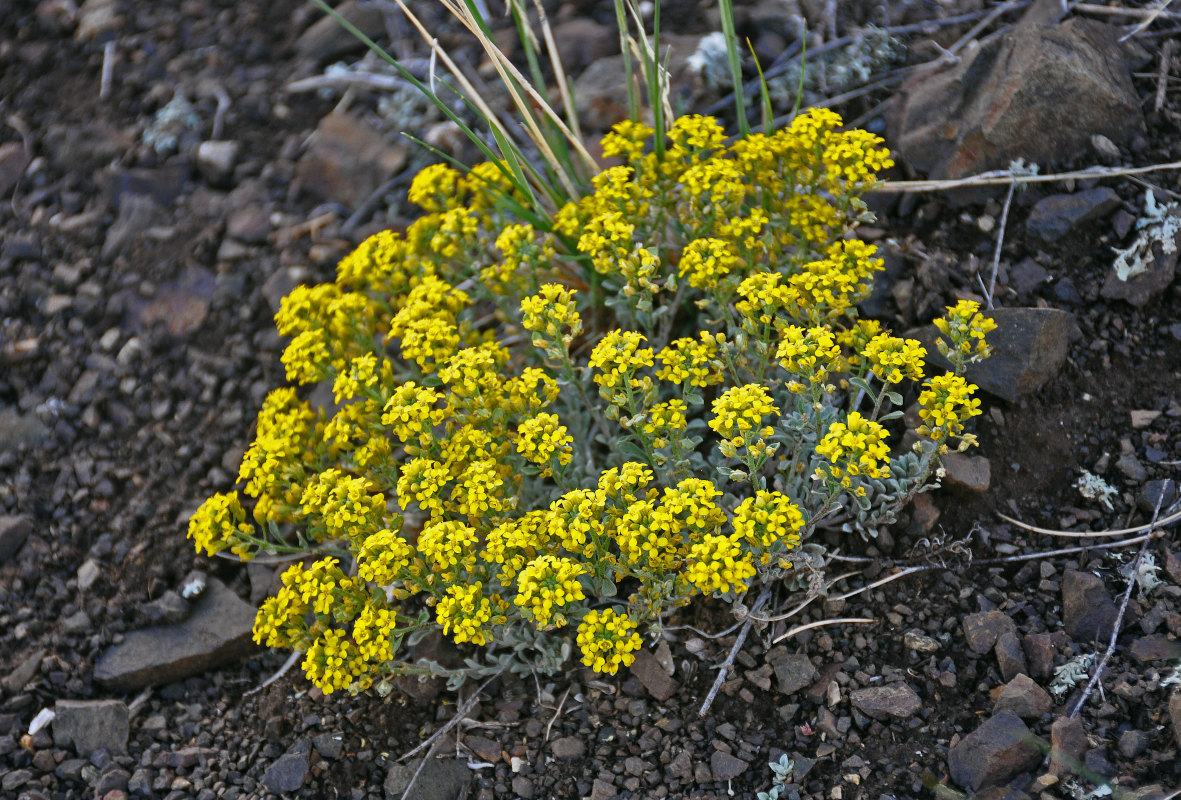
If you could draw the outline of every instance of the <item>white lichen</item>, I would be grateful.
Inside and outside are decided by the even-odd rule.
[[[1177,252],[1177,239],[1181,231],[1181,205],[1174,203],[1157,204],[1152,191],[1147,190],[1144,215],[1136,221],[1134,228],[1140,233],[1130,247],[1123,250],[1114,247],[1116,257],[1113,265],[1117,276],[1122,282],[1146,272],[1155,260],[1153,245],[1159,244],[1163,253],[1168,254]]]
[[[1118,491],[1101,478],[1089,472],[1084,470],[1082,474],[1076,481],[1074,486],[1084,498],[1098,501],[1109,511],[1115,510],[1111,498],[1118,495]]]
[[[1095,654],[1091,653],[1078,655],[1057,668],[1049,688],[1050,693],[1056,697],[1061,697],[1080,682],[1087,678],[1096,658]]]

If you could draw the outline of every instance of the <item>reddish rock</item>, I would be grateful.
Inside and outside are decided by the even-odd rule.
[[[952,748],[949,753],[949,766],[952,779],[960,786],[973,792],[989,787],[1006,783],[1016,776],[1037,766],[1041,760],[1041,753],[1034,743],[1036,739],[1019,717],[1009,711],[1002,711],[986,721]]]
[[[636,654],[636,658],[630,668],[631,672],[657,701],[664,701],[673,696],[678,688],[677,684],[667,673],[652,653],[642,647]]]
[[[1050,772],[1057,775],[1076,774],[1076,770],[1089,746],[1089,742],[1081,721],[1078,717],[1061,717],[1053,723],[1051,730],[1051,751]]]
[[[1016,634],[1016,625],[1007,615],[1000,611],[993,610],[971,614],[964,618],[963,628],[968,647],[974,652],[980,655],[987,653],[994,648],[999,637],[1003,633]]]
[[[1062,611],[1063,625],[1066,632],[1074,641],[1081,643],[1100,641],[1106,642],[1110,637],[1118,612],[1102,580],[1098,576],[1074,570],[1067,570],[1064,576],[1062,586],[1063,607]]]
[[[872,687],[855,690],[850,695],[850,701],[854,707],[871,718],[881,720],[892,718],[897,719],[907,719],[915,715],[921,708],[921,700],[911,687],[905,683],[900,682],[882,686]]]
[[[895,96],[888,119],[889,138],[896,153],[916,170],[932,178],[955,178],[994,169],[1004,169],[1018,157],[1044,166],[1088,150],[1092,136],[1100,133],[1119,145],[1145,128],[1138,94],[1131,82],[1131,70],[1145,55],[1136,44],[1119,41],[1122,29],[1078,16],[1059,24],[1027,20],[967,53],[952,66],[939,65],[915,73]]]
[[[994,702],[994,712],[1009,711],[1024,719],[1036,719],[1049,712],[1052,706],[1052,699],[1044,689],[1024,674],[1018,675],[1002,687]]]
[[[355,209],[406,163],[407,149],[404,145],[387,142],[383,135],[359,119],[340,112],[327,114],[319,123],[307,150],[297,163],[296,174],[304,192],[316,200],[339,203],[350,209]]]

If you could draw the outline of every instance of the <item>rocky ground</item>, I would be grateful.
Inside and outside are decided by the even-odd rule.
[[[768,763],[787,753],[795,767],[779,797],[870,799],[970,795],[985,798],[1083,798],[1105,779],[1124,797],[1162,797],[1181,783],[1181,702],[1174,670],[1181,659],[1181,552],[1174,519],[1148,544],[1134,581],[1139,542],[1104,550],[1105,539],[1036,534],[998,515],[1077,532],[1132,528],[1175,514],[1181,450],[1181,284],[1177,284],[1178,172],[1033,183],[1006,202],[1007,188],[877,194],[876,239],[889,270],[866,310],[901,331],[922,326],[955,297],[982,296],[997,252],[998,355],[976,379],[988,392],[978,451],[949,465],[947,483],[872,544],[831,540],[857,558],[847,592],[913,567],[906,577],[752,632],[708,716],[697,711],[735,637],[725,609],[703,605],[627,673],[607,681],[577,670],[542,680],[501,679],[460,696],[412,681],[387,698],[323,698],[294,672],[264,687],[286,658],[248,643],[253,608],[272,586],[272,568],[198,559],[183,536],[188,516],[209,493],[230,487],[260,399],[283,379],[271,314],[293,284],[329,276],[336,260],[371,231],[406,222],[405,187],[426,158],[397,134],[405,128],[469,159],[451,129],[405,92],[287,90],[361,54],[312,8],[290,0],[153,4],[117,0],[0,0],[0,561],[0,796],[30,798],[403,797],[464,798],[754,797],[773,783]],[[738,3],[738,21],[766,65],[798,53],[799,18],[810,26],[808,102],[833,98],[846,118],[884,134],[901,164],[894,178],[950,178],[1005,167],[1019,155],[1048,171],[1104,166],[1140,167],[1181,160],[1181,67],[1174,41],[1179,15],[1081,4],[1063,19],[1058,2],[822,2]],[[588,129],[611,123],[622,107],[610,3],[548,6]],[[674,89],[691,110],[706,110],[719,96],[685,58],[714,26],[710,4],[678,0],[663,7],[675,38]],[[393,14],[345,2],[356,23],[419,66],[425,51]],[[474,48],[433,6],[426,10],[447,49],[491,82]],[[835,616],[875,618],[875,624],[818,628],[773,645],[789,625]],[[1118,633],[1098,685],[1084,697],[1089,653],[1101,656]],[[893,32],[893,39],[857,34],[870,21]],[[1110,486],[1079,491],[1086,470]],[[1134,274],[1116,275],[1116,247]]]

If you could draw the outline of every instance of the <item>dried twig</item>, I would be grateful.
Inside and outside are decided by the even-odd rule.
[[[401,756],[397,761],[405,761],[423,750],[430,747],[449,731],[458,725],[461,720],[465,718],[474,706],[483,691],[491,682],[499,677],[504,672],[503,668],[479,685],[472,694],[457,711],[455,715],[441,728],[414,748]]]
[[[1164,43],[1160,56],[1160,63],[1154,102],[1154,111],[1159,113],[1164,104],[1173,55],[1177,47],[1177,39],[1170,39]]]
[[[110,94],[116,57],[116,42],[112,40],[106,43],[104,47],[100,81],[100,88],[99,99],[106,99]]]
[[[1030,175],[1007,170],[992,171],[962,178],[941,180],[887,181],[876,186],[872,191],[887,193],[918,192],[929,192],[976,186],[1000,186],[1055,182],[1067,180],[1087,180],[1136,175],[1160,171],[1170,171],[1181,170],[1181,161],[1171,162],[1132,168],[1117,168],[1097,167],[1060,173]]]
[[[715,667],[719,672],[704,701],[699,711],[700,718],[706,716],[717,694],[724,682],[745,640],[754,621],[753,615],[767,600],[770,596],[770,587],[764,586],[747,615],[739,631],[735,641],[725,661]]]
[[[277,672],[253,689],[249,690],[243,694],[243,698],[260,692],[274,683],[284,676],[298,660],[303,655],[303,651],[298,650],[294,650]]]
[[[987,301],[987,307],[990,311],[994,306],[994,296],[997,276],[999,269],[999,263],[1003,246],[1008,216],[1016,187],[1016,183],[1010,183],[1003,208],[993,258],[988,288],[984,289],[982,278],[978,276]]]
[[[1131,18],[1158,17],[1169,19],[1181,18],[1181,14],[1160,9],[1152,9],[1118,6],[1107,6],[1091,3],[1078,3],[1073,6],[1073,11],[1106,16],[1119,16]]]
[[[568,686],[562,697],[554,714],[546,727],[545,735],[543,741],[548,743],[552,727],[556,721],[561,715],[564,705],[570,693],[572,686]]]
[[[810,629],[829,625],[849,623],[867,624],[876,622],[877,620],[870,618],[835,618],[821,620],[801,625],[791,629],[773,640],[773,644],[777,643],[783,640]]]
[[[1117,616],[1113,624],[1108,645],[1093,674],[1068,716],[1072,717],[1078,714],[1080,710],[1098,683],[1105,668],[1115,650],[1117,641],[1130,599],[1132,591],[1136,584],[1136,575],[1147,550],[1149,540],[1153,537],[1147,536],[1142,544],[1134,562],[1130,565],[1132,570],[1127,582],[1127,586],[1123,594]],[[1163,494],[1157,498],[1150,528],[1155,527],[1158,520]]]
[[[1171,5],[1172,0],[1158,0],[1158,4],[1153,9],[1145,9],[1146,13],[1142,21],[1127,33],[1122,36],[1119,41],[1124,41],[1142,32],[1150,26],[1156,19],[1164,14],[1169,5]]]
[[[1163,526],[1181,519],[1181,511],[1178,511],[1159,521],[1150,524],[1115,530],[1088,532],[1077,532],[1057,530],[1036,527],[999,513],[997,515],[1002,519],[1025,530],[1046,535],[1070,538],[1099,538],[1120,536],[1147,531],[1156,526]]]

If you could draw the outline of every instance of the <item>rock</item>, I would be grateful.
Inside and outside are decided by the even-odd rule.
[[[279,794],[297,791],[303,784],[309,772],[309,752],[310,748],[307,742],[301,742],[294,748],[276,760],[265,772],[262,778],[262,784],[272,793]]]
[[[103,259],[108,260],[125,251],[143,231],[160,223],[163,219],[162,209],[152,198],[144,195],[126,195],[120,204],[118,217],[108,230],[101,253]]]
[[[1025,19],[1011,30],[989,39],[949,67],[941,64],[918,72],[895,95],[888,118],[888,138],[899,158],[932,179],[954,178],[1005,167],[1018,158],[1043,166],[1087,149],[1093,135],[1099,134],[1121,144],[1146,127],[1130,71],[1146,55],[1136,44],[1120,42],[1121,29],[1077,16],[1059,25]]]
[[[1027,232],[1050,243],[1085,224],[1106,216],[1120,206],[1119,194],[1109,187],[1097,187],[1071,194],[1053,195],[1039,200],[1032,209],[1026,223]]]
[[[32,780],[33,774],[29,769],[17,769],[6,772],[0,780],[0,787],[6,792],[15,792],[15,790]]]
[[[1112,300],[1123,300],[1136,307],[1143,307],[1164,292],[1173,281],[1176,273],[1181,247],[1181,210],[1174,210],[1141,230],[1131,245],[1116,258],[1100,292],[1101,297]],[[1122,263],[1127,265],[1126,279],[1120,277],[1119,267]],[[1131,274],[1131,269],[1141,269],[1135,274]]]
[[[1178,487],[1177,482],[1171,479],[1159,479],[1146,482],[1139,492],[1136,502],[1139,509],[1148,514],[1154,513],[1158,503],[1162,512],[1175,504],[1178,499]]]
[[[732,780],[745,772],[749,765],[746,761],[728,753],[715,750],[710,759],[710,767],[714,780],[719,782]]]
[[[329,15],[318,20],[303,32],[296,41],[295,49],[300,58],[310,59],[321,63],[347,53],[364,49],[365,45]],[[386,33],[382,12],[378,5],[354,0],[346,0],[335,9],[337,13],[370,38],[380,37]]]
[[[22,415],[16,409],[0,408],[0,454],[10,451],[18,451],[22,448],[31,448],[39,445],[50,436],[50,429],[33,414]],[[17,520],[19,516],[2,516],[0,520],[0,564],[5,560],[5,520]]]
[[[198,169],[207,182],[214,186],[225,187],[231,183],[241,145],[238,141],[224,140],[208,140],[200,143],[196,150],[196,162]]]
[[[990,483],[991,470],[989,460],[983,456],[973,456],[961,453],[949,453],[941,457],[941,462],[945,470],[943,485],[950,488],[956,488],[977,494],[982,494],[988,490]]]
[[[495,763],[501,759],[501,748],[499,743],[486,737],[474,735],[468,735],[463,738],[463,742],[480,760],[490,763]]]
[[[1090,744],[1080,718],[1076,717],[1059,717],[1052,725],[1051,734],[1050,773],[1058,775],[1076,774],[1077,768]]]
[[[782,694],[789,695],[811,685],[817,678],[819,673],[807,655],[802,653],[788,653],[784,647],[776,647],[767,653],[766,660],[773,666],[779,689]]]
[[[5,199],[9,193],[19,182],[31,160],[22,143],[8,142],[0,146],[0,199]]]
[[[356,209],[393,174],[405,164],[408,151],[404,145],[388,143],[382,135],[360,119],[334,111],[321,120],[296,168],[296,176],[306,194],[319,201],[339,203],[349,209]]]
[[[26,515],[6,515],[0,517],[0,565],[12,558],[20,550],[33,530],[33,522],[31,517]],[[0,415],[0,427],[5,420]]]
[[[214,275],[203,267],[189,266],[179,279],[160,285],[155,295],[149,300],[135,296],[128,298],[128,309],[132,318],[132,326],[140,332],[160,325],[172,336],[178,338],[186,337],[197,331],[204,323],[208,313],[216,283]]]
[[[80,41],[84,41],[98,37],[102,34],[118,30],[123,25],[123,19],[119,12],[119,0],[86,0],[78,10],[77,25],[75,32],[75,38]]]
[[[105,749],[116,755],[125,755],[130,731],[128,707],[120,700],[79,701],[73,700],[58,700],[55,705],[55,715],[52,725],[54,743],[60,747],[73,746],[79,755],[86,756],[98,749]]]
[[[1026,258],[1010,267],[1009,278],[1010,283],[1022,301],[1027,301],[1031,295],[1049,279],[1049,274],[1047,270],[1031,258]]]
[[[1108,593],[1102,579],[1092,574],[1068,569],[1064,575],[1062,585],[1063,608],[1062,613],[1064,629],[1073,640],[1080,643],[1090,643],[1097,640],[1106,642],[1110,636],[1117,614],[1117,610]]]
[[[1006,631],[999,635],[994,650],[1003,680],[1009,681],[1019,674],[1026,674],[1028,670],[1021,645],[1015,633]]]
[[[591,795],[591,800],[611,800],[618,795],[613,784],[602,779],[596,778],[593,783]]]
[[[585,743],[582,738],[574,736],[569,736],[556,739],[551,746],[551,751],[554,757],[562,759],[575,759],[580,758],[584,755],[586,750]]]
[[[1153,422],[1161,416],[1162,412],[1154,409],[1137,409],[1130,412],[1131,425],[1134,429],[1139,430],[1147,428],[1151,426]]]
[[[905,631],[903,638],[904,645],[909,649],[922,653],[933,653],[941,650],[941,643],[936,639],[927,635],[916,629]]]
[[[1121,454],[1115,465],[1118,470],[1134,483],[1141,483],[1145,481],[1149,473],[1132,451]]]
[[[1135,660],[1141,663],[1153,661],[1173,661],[1181,659],[1181,642],[1173,641],[1162,635],[1140,636],[1131,644],[1130,653]]]
[[[871,687],[855,690],[849,695],[852,705],[867,716],[878,720],[893,719],[907,719],[915,715],[921,708],[921,699],[908,684],[901,682],[881,686]]]
[[[86,633],[92,630],[92,623],[85,609],[79,611],[67,617],[62,620],[62,630],[67,635],[77,635]]]
[[[94,668],[94,678],[100,685],[116,691],[129,691],[152,685],[176,681],[234,661],[257,650],[251,638],[256,609],[247,604],[217,579],[209,577],[208,586],[186,621],[177,625],[148,628],[127,633],[123,642],[108,649],[99,659]]]
[[[629,669],[632,675],[638,679],[652,697],[659,701],[665,701],[674,695],[678,687],[677,683],[671,678],[654,655],[642,647],[636,654],[635,660]]]
[[[1034,737],[1021,719],[1011,712],[1003,711],[994,715],[953,747],[949,753],[949,765],[952,779],[960,786],[973,792],[981,789],[1006,783],[1016,776],[1037,766],[1041,761],[1040,751],[1033,743]]]
[[[101,573],[98,563],[93,559],[87,559],[78,569],[76,576],[78,590],[82,592],[88,592],[97,580]]]
[[[563,67],[569,76],[577,76],[591,63],[613,55],[619,52],[620,39],[618,30],[613,26],[602,24],[584,16],[575,16],[553,26],[552,32],[556,49],[560,56]]]
[[[1079,334],[1073,315],[1061,310],[1050,308],[997,308],[985,313],[997,323],[997,328],[986,338],[994,353],[987,360],[968,366],[967,379],[991,394],[1014,403],[1022,396],[1036,391],[1056,374],[1065,362],[1070,342]],[[937,353],[935,343],[938,333],[934,326],[927,326],[907,334],[920,340],[927,349],[929,363],[941,369],[948,369],[951,365]]]
[[[18,694],[36,675],[46,651],[42,649],[37,649],[21,660],[19,664],[0,681],[0,688],[11,695]]]
[[[155,625],[168,625],[182,622],[189,612],[189,604],[178,594],[172,590],[167,590],[158,598],[142,606],[143,613],[150,624]]]
[[[252,244],[265,242],[272,229],[269,216],[264,208],[254,205],[250,205],[231,212],[227,220],[226,229],[227,236],[240,241]]]
[[[574,81],[573,95],[578,116],[586,129],[602,131],[629,117],[628,99],[622,55],[614,55],[593,61]],[[700,91],[699,83],[691,73],[689,62],[704,37],[698,36],[667,35],[661,34],[661,61],[668,57],[668,69],[675,92],[679,89],[682,100]],[[638,96],[643,96],[643,90],[633,59],[633,79]]]
[[[1121,754],[1126,758],[1131,759],[1136,757],[1146,749],[1150,743],[1150,738],[1148,734],[1142,731],[1131,729],[1123,732],[1120,736],[1118,744],[1118,748]]]
[[[1024,719],[1036,719],[1049,712],[1052,706],[1052,699],[1044,689],[1026,675],[1019,674],[1002,687],[995,700],[993,709],[994,713],[1008,711]]]
[[[429,759],[414,784],[407,800],[452,800],[466,794],[472,781],[472,775],[465,763],[455,759]],[[390,766],[384,782],[385,796],[390,800],[397,800],[403,795],[422,759],[413,759],[405,764],[395,763]]]
[[[941,511],[927,492],[918,495],[913,499],[910,510],[910,521],[907,531],[917,538],[928,535],[941,516]]]
[[[1170,697],[1168,705],[1168,713],[1172,726],[1175,739],[1180,747],[1181,745],[1181,691],[1174,691]]]
[[[994,648],[999,637],[1003,633],[1016,634],[1016,626],[1012,619],[1000,611],[995,610],[971,614],[964,618],[963,627],[968,646],[971,650],[979,655],[984,655]]]

